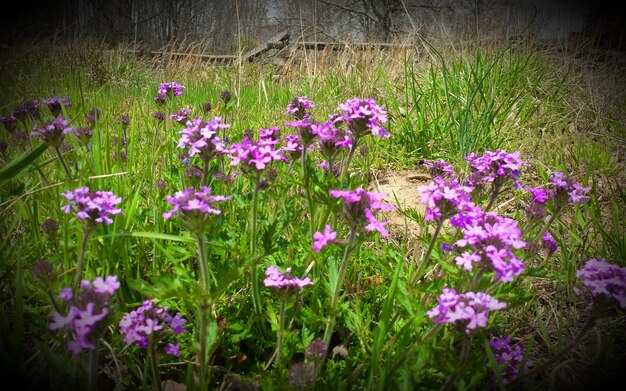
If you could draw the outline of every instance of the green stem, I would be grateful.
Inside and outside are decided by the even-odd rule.
[[[208,266],[207,255],[206,251],[205,238],[203,233],[197,233],[196,236],[198,247],[198,259],[201,277],[201,281],[203,290],[203,294],[207,294],[210,290],[209,275]]]
[[[209,168],[209,161],[208,159],[204,159],[203,163],[204,163],[203,167],[203,171],[201,184],[206,186],[207,184],[208,186]]]
[[[355,152],[357,148],[358,144],[358,139],[355,139],[346,161],[342,168],[342,171],[340,175],[340,179],[342,183],[346,178],[347,173]]]
[[[422,261],[418,266],[418,268],[411,281],[410,286],[414,286],[419,280],[429,260],[438,236],[443,225],[443,220],[438,221],[432,238],[430,242],[427,250]]]
[[[250,253],[252,257],[256,254],[257,230],[257,219],[259,195],[259,184],[260,178],[256,178],[252,202],[251,213],[250,220],[251,218],[250,229]],[[250,280],[252,291],[253,304],[256,317],[259,320],[263,319],[261,305],[259,284],[257,276],[258,264],[252,266],[250,273]]]
[[[538,234],[535,238],[534,241],[536,241],[542,238],[545,233],[556,218],[560,213],[562,209],[562,207],[558,207],[554,212],[547,223],[546,224]]]
[[[64,159],[62,154],[57,145],[54,148],[59,159],[67,175],[69,180],[72,180],[73,178],[70,170]]]
[[[303,146],[301,157],[301,161],[303,180],[306,196],[307,204],[309,212],[309,224],[310,230],[309,235],[312,237],[315,231],[314,228],[314,224],[315,210],[314,205],[312,201],[311,191],[310,186],[308,172],[306,164],[306,155],[307,147]]]
[[[390,378],[400,366],[400,365],[404,363],[409,362],[409,358],[413,355],[418,348],[425,346],[425,342],[429,341],[436,333],[439,330],[443,327],[443,323],[436,323],[421,341],[413,344],[410,349],[406,350],[404,354],[401,354],[399,358],[395,362],[387,374]]]
[[[150,347],[149,352],[151,369],[153,381],[152,380],[153,385],[153,389],[157,391],[161,391],[161,383],[158,368],[157,352],[156,351],[153,335],[151,335],[149,343]]]
[[[469,358],[470,347],[469,338],[468,336],[464,336],[463,342],[460,355],[460,361],[456,368],[456,370],[448,377],[446,381],[441,388],[442,391],[446,391],[450,389],[454,384],[454,383],[458,378],[462,372],[466,363],[468,356]]]
[[[495,188],[490,197],[489,203],[488,204],[484,210],[486,212],[488,212],[491,208],[493,205],[493,204],[498,196],[499,195],[501,186],[499,186]]]
[[[94,349],[89,351],[88,356],[88,391],[97,391],[98,387],[98,355],[99,341],[97,341],[95,345],[96,345]]]
[[[88,239],[92,230],[86,226],[84,230],[83,237],[80,248],[79,253],[79,257],[78,262],[76,267],[76,271],[73,283],[74,290],[79,287],[82,277],[86,252],[88,243]]]
[[[207,335],[209,311],[209,303],[207,300],[210,290],[208,266],[204,234],[199,232],[197,235],[199,262],[202,288],[202,300],[199,306],[200,310],[199,341],[200,345],[199,364],[199,379],[201,390],[207,389],[208,383],[207,368],[208,362]]]
[[[285,300],[283,299],[281,303],[281,307],[279,317],[279,328],[277,334],[276,362],[276,367],[280,369],[282,362],[281,358],[282,356],[282,348],[284,328],[285,318]]]
[[[346,246],[339,270],[336,283],[332,295],[330,309],[330,315],[327,322],[323,340],[328,347],[336,318],[336,308],[338,303],[349,258],[351,253],[355,249],[356,227],[352,227],[349,236],[348,243]]]

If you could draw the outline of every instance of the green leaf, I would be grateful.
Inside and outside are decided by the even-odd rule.
[[[153,239],[157,239],[177,241],[187,243],[195,243],[196,239],[192,237],[188,236],[183,236],[154,232],[139,231],[135,232],[120,232],[103,235],[99,236],[103,238],[120,236],[125,237],[132,237]]]
[[[0,172],[0,186],[4,184],[7,181],[15,177],[28,167],[32,163],[48,148],[48,144],[43,143],[38,146],[30,151],[27,152],[22,155],[5,166]]]

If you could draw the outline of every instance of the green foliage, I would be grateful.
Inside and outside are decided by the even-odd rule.
[[[75,179],[68,180],[44,143],[25,150],[13,145],[1,156],[0,181],[0,298],[7,316],[0,317],[0,363],[35,387],[51,389],[85,385],[86,356],[74,356],[64,349],[65,340],[48,329],[57,293],[72,280],[82,238],[80,222],[59,210],[66,200],[59,193],[80,186],[112,191],[123,198],[122,211],[110,226],[98,226],[86,249],[85,278],[117,274],[121,284],[112,308],[116,320],[149,297],[187,317],[189,333],[177,336],[181,354],[178,358],[161,355],[160,376],[194,388],[202,332],[208,358],[207,383],[217,389],[222,382],[271,389],[289,389],[289,371],[299,363],[315,366],[316,389],[425,390],[447,387],[462,389],[507,388],[501,377],[503,370],[486,342],[491,336],[508,334],[530,342],[547,357],[558,354],[572,334],[564,320],[580,317],[581,297],[575,292],[576,272],[590,256],[623,265],[626,258],[626,195],[619,159],[605,142],[555,133],[571,120],[567,100],[571,79],[548,65],[540,52],[512,44],[495,48],[474,48],[450,53],[424,42],[432,56],[429,61],[417,62],[406,53],[396,58],[397,70],[385,63],[374,69],[355,63],[351,77],[338,71],[302,76],[286,82],[276,80],[272,71],[249,63],[239,70],[219,67],[161,68],[120,48],[110,51],[96,42],[64,48],[41,45],[34,63],[32,47],[17,50],[1,60],[2,116],[23,100],[67,94],[74,104],[65,110],[72,126],[84,127],[91,108],[101,109],[87,145],[68,133],[64,155]],[[350,240],[351,226],[338,214],[341,204],[327,193],[331,189],[374,188],[373,170],[417,167],[422,160],[446,159],[466,176],[465,154],[500,148],[528,152],[532,167],[524,171],[524,186],[544,186],[553,170],[561,170],[592,189],[590,203],[561,211],[548,210],[554,221],[526,225],[523,239],[530,243],[543,227],[554,235],[559,248],[555,254],[517,252],[527,263],[523,274],[510,284],[494,283],[493,274],[464,270],[455,263],[455,252],[442,251],[442,244],[455,244],[462,232],[446,223],[440,232],[424,220],[424,209],[408,207],[393,213],[407,225],[390,225],[390,238],[361,234]],[[196,156],[183,163],[177,145],[181,126],[168,118],[161,123],[152,116],[156,110],[171,115],[184,107],[192,109],[191,118],[210,119],[217,115],[232,126],[219,136],[230,144],[238,142],[247,129],[269,128],[292,119],[283,112],[293,97],[305,95],[315,102],[313,117],[322,120],[337,110],[337,104],[351,97],[373,97],[388,110],[390,141],[363,140],[370,153],[356,152],[350,170],[344,178],[329,177],[315,166],[322,160],[312,151],[304,162],[275,165],[275,178],[267,178],[269,187],[261,190],[226,159],[215,158],[206,169],[210,174],[204,183],[189,170],[203,162]],[[485,291],[507,304],[507,311],[490,316],[488,328],[466,335],[449,325],[437,325],[425,314],[437,305],[437,298],[444,287]],[[150,384],[146,350],[127,345],[113,322],[99,347],[102,387],[136,388]],[[162,214],[172,208],[164,196],[205,183],[213,193],[233,196],[200,237],[188,232],[177,217],[165,221]],[[281,298],[260,284],[269,265],[312,279],[315,284],[285,301],[284,326],[280,319]],[[527,192],[511,189],[499,197],[492,210],[526,224]],[[153,100],[160,81],[176,80],[187,87],[184,94],[160,106]],[[311,247],[313,233],[327,224],[337,231],[339,240],[316,253]],[[330,348],[322,363],[312,364],[305,354],[312,341],[328,336]],[[50,277],[36,278],[31,268],[41,259],[54,266]],[[51,236],[40,225],[50,217],[58,221],[60,230]],[[256,278],[261,315],[257,316],[250,278]],[[273,357],[280,332],[282,340],[280,366]],[[207,268],[209,287],[201,282],[203,254]],[[226,89],[234,98],[227,104],[219,96]],[[199,237],[205,242],[206,254],[198,253]],[[131,119],[127,128],[118,121],[125,114]],[[49,112],[42,108],[42,120],[51,119]],[[0,139],[10,141],[11,135],[3,130]],[[209,101],[213,107],[207,113],[202,106]],[[199,319],[208,314],[203,331]],[[548,129],[537,138],[537,127]]]

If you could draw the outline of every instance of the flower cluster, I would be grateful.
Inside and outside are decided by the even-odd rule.
[[[121,202],[121,198],[117,196],[113,193],[108,191],[92,191],[87,187],[79,187],[72,191],[67,191],[60,194],[67,199],[70,203],[61,207],[62,211],[68,214],[75,212],[75,217],[86,221],[88,225],[93,227],[99,223],[103,223],[108,226],[113,222],[109,215],[116,215],[121,213],[121,209],[114,207]]]
[[[589,199],[587,195],[591,187],[584,187],[579,183],[574,182],[571,178],[562,173],[557,171],[550,176],[550,181],[554,189],[555,202],[559,205],[564,203],[567,201],[576,204],[583,202],[587,202]]]
[[[363,227],[365,231],[378,231],[383,238],[389,234],[385,227],[389,223],[388,221],[382,222],[377,220],[374,215],[374,212],[379,210],[388,211],[396,210],[396,207],[383,201],[385,193],[366,192],[363,188],[358,188],[354,190],[330,190],[329,193],[332,197],[343,199],[342,208],[340,214],[351,228]]]
[[[479,264],[483,267],[495,270],[494,281],[499,279],[503,282],[511,282],[513,278],[521,273],[524,267],[523,262],[512,252],[523,248],[527,245],[521,238],[522,234],[516,220],[502,217],[493,212],[489,212],[484,214],[478,223],[472,226],[467,226],[463,231],[464,237],[455,242],[455,247],[462,253],[455,258],[456,263],[469,271],[473,268],[474,264]]]
[[[555,252],[558,248],[558,244],[556,242],[554,238],[549,231],[546,231],[543,236],[542,239],[542,245],[546,252],[550,255]]]
[[[264,281],[264,285],[275,290],[280,296],[289,296],[299,292],[303,287],[314,284],[309,277],[302,279],[291,275],[291,268],[287,268],[284,274],[275,266],[269,266],[264,273],[268,276]]]
[[[102,114],[100,109],[94,108],[92,108],[89,112],[85,119],[87,126],[91,127],[95,126]]]
[[[170,98],[175,95],[176,96],[183,96],[183,90],[187,87],[176,82],[165,82],[160,84],[157,94],[157,98],[162,99],[166,98]]]
[[[587,194],[591,187],[584,187],[580,184],[575,182],[563,173],[556,171],[550,177],[550,188],[535,188],[531,187],[523,188],[533,197],[526,208],[526,213],[529,219],[534,220],[538,220],[544,217],[548,206],[552,204],[557,211],[569,203],[576,204],[589,201]]]
[[[453,166],[449,163],[443,160],[436,160],[432,161],[424,160],[423,165],[429,169],[429,174],[434,178],[438,177],[447,178],[455,178],[456,176]]]
[[[441,176],[436,176],[430,184],[419,186],[418,190],[420,194],[419,201],[426,206],[426,213],[425,222],[430,221],[440,222],[453,217],[462,211],[471,211],[475,207],[471,200],[470,193],[473,188],[460,185],[456,179],[452,178],[448,180]],[[462,223],[457,221],[458,225]]]
[[[347,149],[352,150],[352,141],[346,131],[336,128],[331,121],[327,121],[312,125],[313,133],[319,137],[319,149],[322,156],[325,159],[329,162],[334,163],[336,159],[337,154],[343,150]]]
[[[48,108],[55,118],[62,114],[62,106],[67,108],[71,107],[72,104],[68,96],[64,96],[60,99],[57,95],[47,99],[43,99],[42,101]]]
[[[318,137],[316,125],[315,121],[308,117],[303,118],[305,119],[299,119],[295,121],[284,122],[284,126],[296,129],[295,130],[301,147],[299,148],[300,152],[302,150],[302,146],[306,146],[308,151],[310,146],[312,146],[314,142]]]
[[[493,353],[498,365],[504,366],[503,372],[501,374],[502,382],[505,384],[515,380],[519,377],[519,370],[524,358],[524,353],[522,349],[519,345],[511,346],[509,337],[504,338],[494,337],[488,341],[488,344]],[[533,360],[527,360],[523,369],[523,375],[528,374],[529,370],[533,365]]]
[[[221,122],[222,117],[215,117],[208,122],[200,119],[193,119],[187,122],[186,127],[180,132],[181,134],[177,148],[188,148],[188,156],[199,155],[205,161],[209,161],[217,153],[224,151],[224,146],[218,137],[214,137],[220,129],[226,129],[231,126]]]
[[[65,135],[74,131],[75,127],[68,127],[69,121],[64,119],[62,116],[57,116],[54,120],[47,122],[41,127],[35,126],[34,130],[30,135],[40,137],[43,141],[55,147],[59,147],[63,140]]]
[[[17,126],[17,118],[14,114],[10,114],[10,115],[0,117],[0,123],[2,123],[4,127],[9,133],[13,133],[16,130]]]
[[[374,135],[383,138],[388,138],[389,134],[386,129],[381,126],[386,123],[388,119],[384,106],[380,106],[375,103],[374,99],[370,98],[364,99],[352,98],[339,105],[339,109],[344,113],[336,118],[336,121],[344,123],[352,133],[353,137],[358,140],[369,132]]]
[[[468,179],[468,185],[478,188],[483,187],[490,182],[492,186],[492,191],[497,192],[507,181],[513,181],[515,188],[521,188],[519,178],[521,174],[521,169],[529,164],[519,159],[520,151],[510,153],[500,149],[495,151],[487,151],[482,155],[471,153],[466,156],[465,160],[469,162],[471,170],[472,171]]]
[[[175,335],[186,332],[183,327],[188,322],[178,314],[171,316],[168,312],[168,307],[159,307],[155,305],[152,300],[147,300],[137,309],[123,315],[119,323],[119,330],[124,336],[124,341],[128,344],[134,343],[139,347],[147,349],[151,336],[155,345],[161,339],[168,330]],[[165,353],[170,355],[179,356],[179,344],[168,343],[165,348]]]
[[[294,116],[297,120],[301,120],[310,116],[307,110],[313,108],[313,102],[309,100],[307,96],[301,96],[293,99],[288,105],[284,113]]]
[[[79,354],[85,349],[92,350],[96,348],[95,343],[107,327],[104,320],[109,313],[110,300],[120,286],[116,276],[108,276],[104,279],[99,276],[91,282],[84,279],[81,283],[81,291],[76,293],[69,287],[63,288],[58,297],[68,305],[68,311],[66,315],[56,312],[52,315],[52,321],[49,325],[50,330],[68,329],[74,338],[68,342],[67,349],[74,354]]]
[[[74,130],[74,134],[79,140],[83,145],[85,145],[89,144],[90,140],[92,139],[93,133],[92,129],[88,127],[81,127]]]
[[[468,292],[463,294],[459,294],[453,289],[444,288],[442,293],[438,299],[438,305],[434,308],[426,313],[430,318],[434,318],[434,323],[449,323],[454,324],[461,328],[465,328],[466,334],[479,327],[486,327],[488,320],[489,311],[490,312],[506,308],[506,303],[500,301],[483,292]]]
[[[180,124],[186,124],[189,119],[189,114],[191,114],[192,110],[192,109],[184,107],[180,109],[178,113],[171,114],[169,117],[176,122]]]
[[[33,121],[40,119],[40,103],[36,100],[29,100],[21,103],[14,108],[12,115],[20,121],[24,123],[29,119]]]
[[[279,142],[277,135],[279,127],[273,127],[268,129],[260,128],[260,134],[258,142],[245,135],[241,143],[234,143],[226,152],[231,160],[230,166],[242,164],[242,172],[248,174],[260,171],[265,170],[272,161],[283,160],[287,160],[281,153],[281,149],[275,147]]]
[[[610,299],[614,299],[618,301],[621,308],[626,308],[626,267],[621,267],[617,265],[606,262],[604,258],[596,259],[592,258],[587,261],[583,267],[576,272],[576,277],[580,279],[585,287],[590,290],[591,294],[596,298],[604,297]]]
[[[173,209],[163,213],[163,218],[167,220],[174,215],[180,216],[188,226],[189,229],[195,232],[201,232],[208,222],[210,215],[219,215],[223,212],[216,208],[216,204],[223,201],[230,200],[231,196],[211,195],[211,187],[201,186],[199,190],[192,188],[188,188],[183,191],[176,192],[173,197],[168,195],[165,200],[173,206]]]

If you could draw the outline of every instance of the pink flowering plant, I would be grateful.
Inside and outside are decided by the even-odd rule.
[[[0,320],[0,358],[11,373],[32,375],[37,389],[283,389],[508,389],[541,387],[559,376],[560,365],[584,354],[594,328],[620,330],[626,307],[626,273],[623,266],[621,184],[610,198],[599,162],[559,158],[557,168],[538,160],[526,142],[494,134],[470,141],[463,132],[518,115],[516,105],[504,116],[477,115],[493,84],[485,75],[477,91],[457,94],[453,85],[428,93],[428,85],[440,76],[434,71],[424,80],[396,87],[389,79],[385,97],[350,97],[353,91],[382,92],[375,77],[344,91],[341,85],[326,89],[316,83],[259,83],[250,94],[248,77],[231,78],[202,66],[203,77],[153,84],[136,83],[110,102],[97,95],[118,88],[117,78],[110,88],[22,101],[0,117],[1,200],[2,299],[6,316]],[[65,178],[49,152],[52,145],[67,168]],[[412,170],[396,184],[389,167]],[[11,150],[14,145],[26,151],[16,157]],[[411,102],[409,94],[424,94]],[[458,131],[442,132],[441,125]]]
[[[283,274],[277,267],[272,265],[265,270],[266,277],[264,281],[264,286],[274,291],[281,300],[281,305],[277,333],[276,351],[273,357],[276,357],[276,366],[280,368],[283,362],[282,356],[283,336],[285,331],[286,309],[286,300],[299,293],[305,287],[313,284],[312,280],[308,277],[301,279],[292,275],[291,268],[287,268]]]
[[[187,332],[184,327],[188,321],[179,314],[172,316],[168,311],[168,307],[159,307],[151,300],[146,300],[138,308],[123,315],[119,322],[119,332],[124,335],[124,342],[129,345],[135,344],[138,347],[148,350],[149,361],[151,365],[152,385],[155,388],[160,388],[160,378],[158,368],[158,350],[157,348],[168,335],[176,335]],[[180,357],[180,343],[167,342],[162,348],[163,353],[177,357]]]
[[[109,191],[94,191],[85,186],[77,188],[72,191],[68,190],[61,194],[69,203],[61,207],[62,211],[67,214],[73,214],[75,218],[84,222],[83,231],[83,237],[79,253],[74,282],[74,287],[77,287],[82,277],[89,236],[96,229],[98,225],[109,225],[113,223],[112,217],[121,213],[121,209],[116,207],[122,201],[120,197]]]
[[[108,326],[116,314],[111,308],[111,301],[120,287],[120,283],[115,275],[105,277],[96,277],[93,281],[82,280],[78,289],[66,287],[61,290],[56,299],[51,297],[55,309],[48,327],[53,332],[65,332],[69,339],[66,345],[67,350],[76,356],[88,351],[88,359],[87,368],[88,378],[87,383],[89,388],[97,387],[98,365],[97,366],[100,341],[105,336]]]

